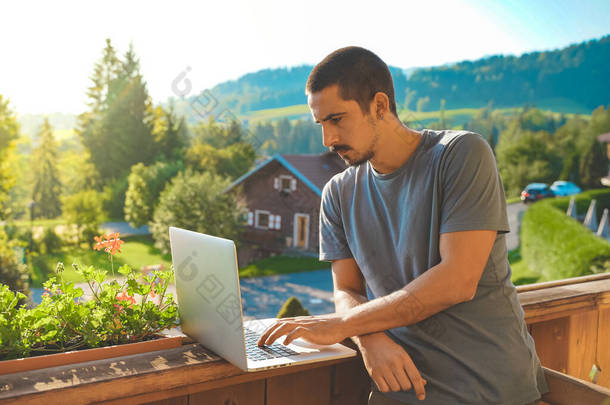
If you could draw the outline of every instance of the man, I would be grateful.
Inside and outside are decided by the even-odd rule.
[[[529,404],[547,391],[546,381],[511,280],[504,234],[509,231],[503,187],[491,148],[480,135],[461,131],[415,131],[402,124],[397,117],[392,79],[385,63],[370,51],[355,46],[334,51],[313,69],[305,87],[314,120],[322,125],[324,145],[339,154],[350,167],[330,180],[323,190],[320,218],[320,259],[332,262],[336,313],[279,320],[262,334],[259,344],[269,344],[285,334],[285,344],[298,337],[319,344],[333,344],[349,337],[358,345],[366,368],[374,383],[369,404],[418,403],[447,404]]]

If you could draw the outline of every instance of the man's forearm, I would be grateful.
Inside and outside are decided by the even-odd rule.
[[[464,290],[463,283],[456,277],[447,277],[448,272],[439,266],[447,266],[441,262],[401,289],[386,296],[377,298],[368,302],[353,306],[343,313],[347,336],[357,336],[386,330],[415,323],[456,304],[467,300],[470,293]],[[456,270],[455,274],[460,274]]]
[[[348,312],[353,308],[357,306],[365,303],[369,300],[367,297],[355,291],[349,290],[335,290],[334,295],[335,309],[337,313],[342,313],[344,314]],[[356,335],[350,337],[353,342],[360,347],[360,337]]]

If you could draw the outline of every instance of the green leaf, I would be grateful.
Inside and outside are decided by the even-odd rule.
[[[132,270],[129,265],[124,264],[126,265],[121,266],[118,270],[119,273],[125,275],[125,276],[129,276],[132,272]]]

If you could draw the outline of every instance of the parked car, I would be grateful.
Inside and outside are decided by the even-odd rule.
[[[582,192],[582,189],[575,184],[571,182],[565,181],[555,181],[550,187],[556,196],[567,196],[580,193]]]
[[[533,202],[548,197],[554,197],[554,193],[548,185],[544,183],[532,183],[527,185],[521,193],[521,200],[526,203],[529,202]]]

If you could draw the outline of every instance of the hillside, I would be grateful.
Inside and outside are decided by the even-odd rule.
[[[558,112],[571,113],[590,113],[595,107],[610,103],[610,35],[557,50],[527,53],[518,57],[499,55],[437,67],[413,69],[391,68],[396,90],[396,99],[400,107],[427,112],[439,110],[442,98],[446,101],[445,109],[479,108],[491,104],[498,108],[519,107],[528,104]],[[220,111],[225,107],[245,119],[253,118],[256,122],[264,116],[296,118],[309,113],[302,108],[306,103],[304,88],[307,77],[313,66],[303,65],[290,68],[267,69],[245,75],[237,80],[220,83],[210,90],[220,103],[214,111]],[[189,106],[193,98],[186,100],[176,100],[177,110],[185,114],[191,123],[199,119]]]

